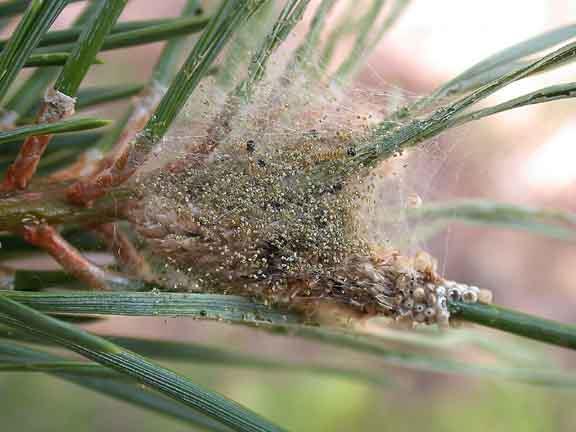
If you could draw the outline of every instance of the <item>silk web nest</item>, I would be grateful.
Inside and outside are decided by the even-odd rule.
[[[142,240],[144,250],[160,272],[163,284],[172,289],[244,295],[274,306],[289,308],[317,321],[320,316],[372,317],[377,315],[412,324],[449,324],[448,299],[470,302],[491,300],[488,292],[446,280],[437,273],[435,259],[418,248],[400,209],[420,204],[409,169],[419,166],[424,159],[438,166],[438,148],[434,142],[410,154],[398,154],[369,170],[345,165],[362,144],[373,138],[373,128],[390,118],[409,97],[395,88],[385,93],[350,87],[339,81],[322,79],[316,58],[293,63],[289,39],[267,62],[267,73],[247,98],[231,96],[235,80],[218,75],[204,79],[172,133],[158,145],[151,160],[139,174],[136,184],[142,199],[132,216]],[[395,126],[412,119],[395,116]]]

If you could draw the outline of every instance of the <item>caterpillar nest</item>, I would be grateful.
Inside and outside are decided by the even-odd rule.
[[[248,296],[264,303],[298,311],[313,319],[328,305],[355,318],[383,316],[410,323],[449,325],[448,300],[476,301],[488,299],[488,295],[476,288],[447,281],[438,275],[433,259],[422,251],[409,258],[392,248],[374,244],[365,233],[366,202],[373,202],[374,184],[383,173],[393,171],[394,164],[402,163],[400,156],[371,171],[351,166],[344,179],[333,180],[329,173],[353,157],[356,146],[369,139],[372,124],[378,120],[377,110],[371,112],[351,99],[326,95],[327,87],[319,97],[305,82],[288,91],[283,81],[281,93],[275,86],[266,86],[247,105],[233,104],[213,107],[212,111],[194,114],[194,130],[203,129],[205,133],[176,140],[182,155],[170,160],[167,155],[176,153],[170,141],[156,152],[164,167],[160,170],[150,169],[139,177],[137,185],[141,198],[138,206],[132,210],[131,219],[147,245],[150,257],[160,263],[164,270],[164,283],[174,288],[197,291]]]

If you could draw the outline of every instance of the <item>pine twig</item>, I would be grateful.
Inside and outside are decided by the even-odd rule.
[[[64,119],[73,115],[75,111],[75,97],[81,82],[95,59],[106,36],[116,21],[123,9],[127,0],[106,0],[100,6],[98,12],[86,26],[79,41],[60,74],[53,88],[47,92],[37,118],[37,123],[50,123]],[[51,135],[39,135],[27,139],[23,144],[20,152],[14,163],[7,171],[2,187],[2,191],[11,191],[15,189],[25,189],[36,170],[39,162],[52,137]]]
[[[0,200],[0,231],[19,232],[23,223],[46,223],[52,225],[87,225],[111,222],[125,219],[127,208],[131,206],[136,198],[131,190],[119,188],[109,192],[106,196],[94,203],[93,207],[79,207],[68,202],[60,191],[50,191],[52,190],[20,193]]]
[[[104,271],[81,255],[79,251],[70,245],[51,225],[44,224],[38,225],[25,225],[22,230],[24,239],[28,242],[45,250],[65,269],[78,279],[84,282],[93,289],[102,290],[108,290],[109,286],[106,282],[107,277]]]

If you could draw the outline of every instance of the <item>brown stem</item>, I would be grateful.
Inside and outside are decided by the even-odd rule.
[[[52,138],[52,135],[40,135],[27,138],[22,145],[19,153],[15,161],[8,169],[4,180],[0,187],[0,192],[7,192],[19,189],[26,189],[36,170],[42,156],[45,150]],[[45,96],[37,117],[37,124],[50,123],[57,122],[74,114],[75,103],[75,99],[61,93],[51,88]]]
[[[86,205],[105,194],[107,190],[120,185],[130,178],[140,166],[144,163],[153,144],[145,135],[136,135],[146,124],[164,93],[164,89],[153,83],[140,98],[136,104],[133,112],[123,132],[110,155],[105,158],[89,180],[79,181],[71,186],[67,191],[67,195],[70,202],[80,205]]]
[[[135,103],[133,111],[121,135],[114,148],[106,158],[99,160],[89,160],[85,155],[71,166],[51,177],[51,180],[63,181],[85,176],[94,176],[110,168],[114,163],[114,155],[118,154],[122,155],[126,151],[130,141],[145,125],[154,109],[164,94],[164,90],[157,85],[150,85]],[[151,280],[152,276],[151,270],[145,259],[136,249],[127,236],[122,233],[116,224],[109,223],[96,226],[93,229],[106,243],[115,256],[118,263],[123,266],[126,271],[145,280]]]
[[[106,281],[107,277],[106,272],[91,262],[65,240],[54,227],[46,224],[38,225],[26,225],[22,228],[24,240],[45,250],[68,272],[94,289],[101,290],[110,290]]]
[[[165,93],[165,89],[155,82],[146,87],[134,103],[134,107],[121,134],[110,153],[101,159],[90,158],[85,154],[80,157],[78,161],[60,171],[50,176],[51,181],[68,181],[77,179],[81,177],[92,177],[111,167],[114,163],[115,159],[122,156],[126,151],[130,143],[135,137],[139,131],[143,129],[153,112]]]
[[[131,149],[136,146],[130,146],[114,163],[112,166],[97,174],[94,178],[84,181],[78,181],[67,189],[66,194],[69,201],[74,204],[86,206],[91,204],[94,200],[103,196],[112,188],[120,185],[130,178],[137,168],[141,163],[136,162],[129,163],[129,159],[133,152]]]
[[[44,152],[52,137],[51,135],[40,135],[36,136],[28,137],[24,142],[16,159],[8,169],[4,180],[0,187],[0,191],[4,192],[11,191],[18,189],[22,190],[27,188],[29,182],[36,170],[42,155]]]
[[[113,158],[119,157],[126,152],[130,143],[145,126],[149,119],[164,95],[166,90],[164,87],[156,82],[151,82],[143,91],[135,102],[133,110],[119,138],[111,152],[110,157]]]

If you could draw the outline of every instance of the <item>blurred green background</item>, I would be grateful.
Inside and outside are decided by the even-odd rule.
[[[423,376],[409,386],[399,385],[385,389],[341,379],[280,372],[261,372],[232,369],[200,367],[178,364],[166,364],[174,369],[213,389],[233,398],[292,431],[415,431],[522,432],[573,431],[576,424],[575,392],[549,390],[533,386],[472,379],[444,379],[438,376]],[[180,432],[191,430],[188,426],[107,398],[65,382],[41,374],[30,373],[26,374],[5,374],[0,377],[0,401],[3,431],[49,432],[80,431],[102,432],[107,431],[149,431]],[[382,374],[394,374],[392,369],[380,368]]]

